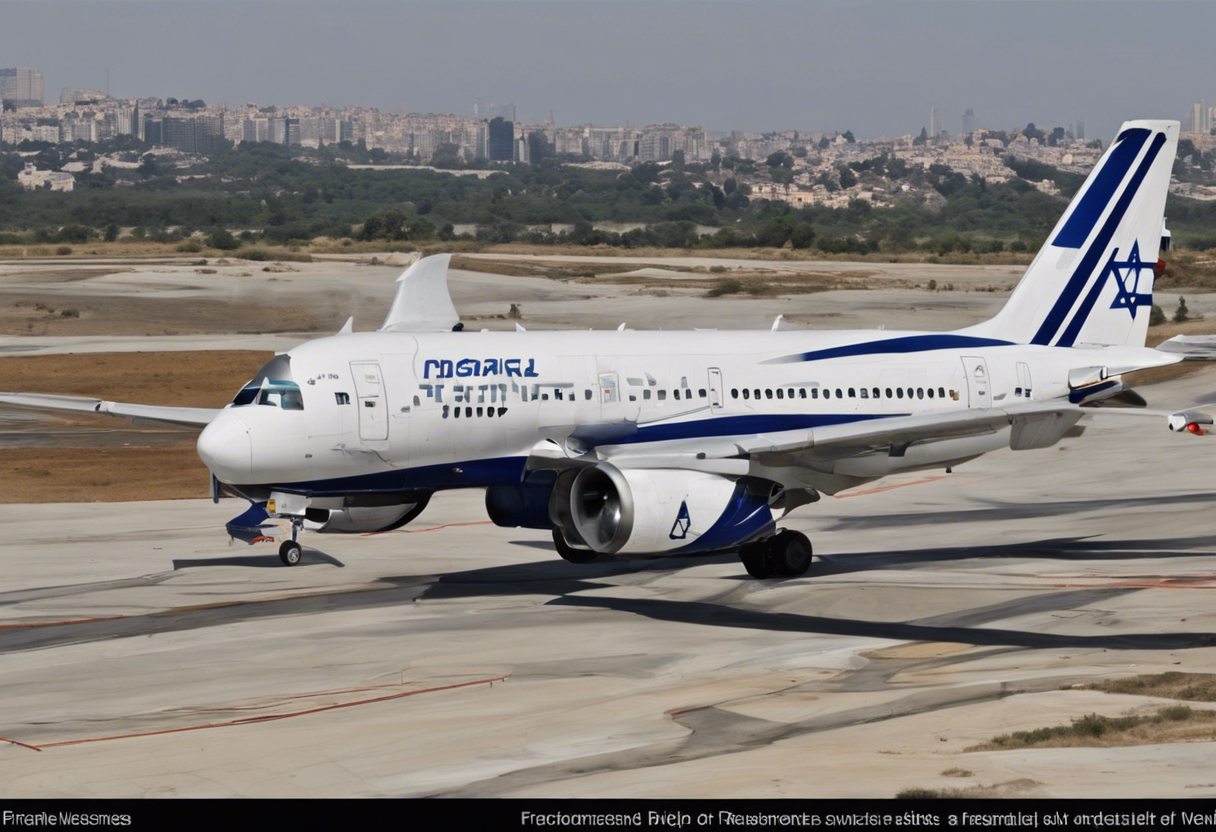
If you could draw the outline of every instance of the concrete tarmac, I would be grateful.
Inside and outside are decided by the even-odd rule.
[[[786,581],[750,579],[734,556],[576,566],[559,560],[544,532],[489,526],[479,492],[442,493],[416,522],[399,532],[370,536],[307,535],[304,563],[282,568],[274,544],[229,544],[222,525],[242,508],[233,500],[0,506],[0,675],[1,793],[5,796],[826,796],[889,796],[906,787],[996,786],[1000,793],[1055,796],[1216,795],[1216,758],[1209,743],[966,753],[995,734],[1059,724],[1089,712],[1113,715],[1161,701],[1077,689],[1084,682],[1166,670],[1209,671],[1216,659],[1215,577],[1211,441],[1170,434],[1155,420],[1094,417],[1084,435],[1043,451],[993,453],[953,471],[903,475],[798,510],[785,523],[810,535],[818,557],[809,576]],[[1212,388],[1216,374],[1205,373],[1143,390],[1153,406],[1178,407]]]

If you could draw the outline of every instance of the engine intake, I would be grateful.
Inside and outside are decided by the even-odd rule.
[[[550,518],[569,543],[605,555],[660,555],[673,552],[690,553],[732,548],[765,532],[774,524],[768,503],[771,487],[766,483],[735,480],[715,474],[675,469],[620,469],[605,461],[559,477],[550,505]]]

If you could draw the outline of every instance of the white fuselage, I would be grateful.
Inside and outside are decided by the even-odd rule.
[[[642,455],[658,445],[690,452],[742,436],[769,435],[881,417],[988,407],[1069,396],[1070,369],[1119,365],[1125,348],[1076,349],[1010,344],[960,334],[875,331],[738,331],[636,332],[549,331],[541,332],[355,333],[316,340],[289,351],[290,374],[302,394],[303,409],[254,404],[227,407],[200,438],[200,453],[219,480],[233,485],[264,486],[323,497],[356,492],[429,490],[517,483],[534,448],[547,439],[568,454]],[[904,454],[855,454],[794,469],[750,471],[790,486],[811,487],[830,493],[894,471],[951,464],[1009,444],[1007,431],[912,446]]]

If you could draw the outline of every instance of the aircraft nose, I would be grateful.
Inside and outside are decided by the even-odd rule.
[[[250,482],[252,474],[252,444],[248,428],[240,418],[229,411],[222,411],[201,433],[197,442],[197,451],[200,458],[216,477],[225,482],[237,484]]]

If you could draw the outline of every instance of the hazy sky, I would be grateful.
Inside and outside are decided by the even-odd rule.
[[[452,0],[437,2],[344,0],[0,0],[0,66],[31,66],[44,71],[48,99],[57,100],[61,86],[103,88],[109,67],[111,93],[269,104],[352,104],[471,116],[473,101],[514,101],[523,120],[544,120],[551,110],[558,125],[674,122],[717,130],[852,130],[860,137],[918,132],[935,104],[947,130],[959,131],[964,107],[973,107],[982,126],[1062,125],[1084,119],[1089,136],[1108,138],[1125,118],[1182,117],[1197,98],[1216,105],[1216,5],[1163,0],[1066,2],[1038,0],[931,2],[724,0]]]

